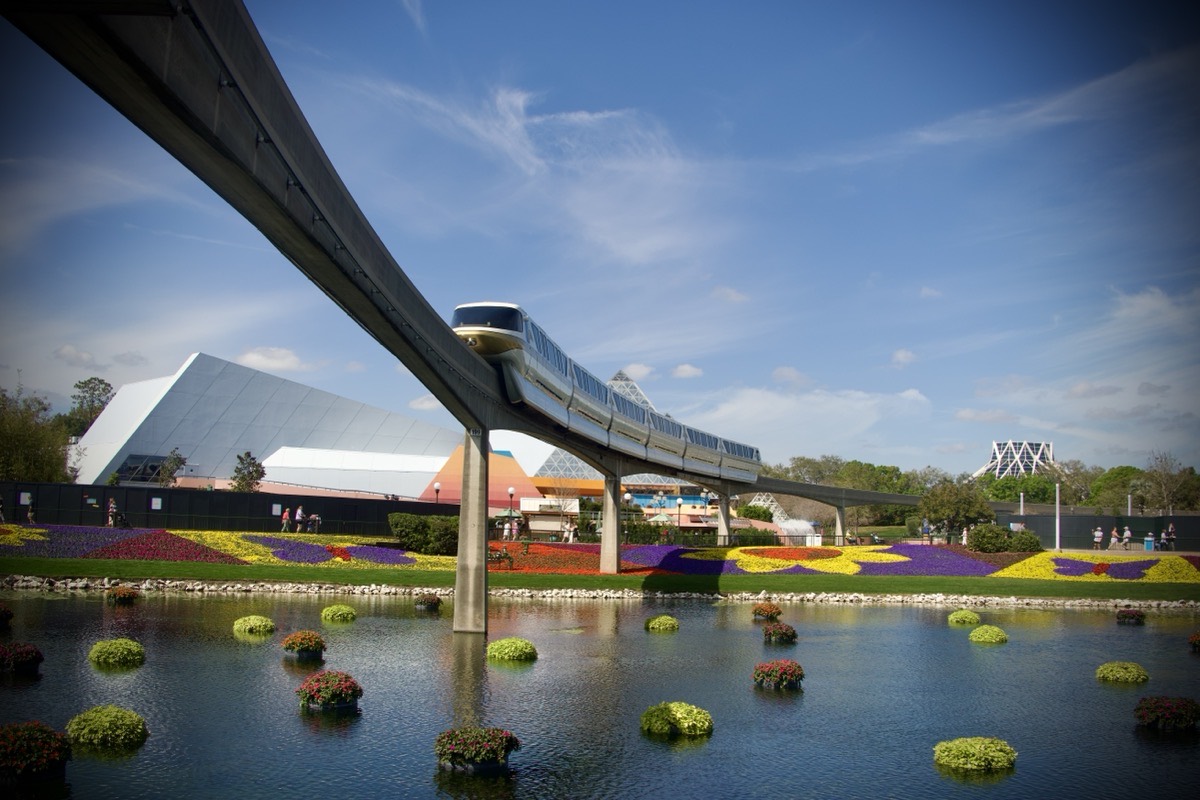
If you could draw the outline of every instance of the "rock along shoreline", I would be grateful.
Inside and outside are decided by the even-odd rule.
[[[699,600],[703,601],[805,603],[836,605],[885,606],[901,605],[967,608],[990,607],[998,608],[1091,609],[1141,608],[1159,611],[1200,612],[1200,600],[1148,600],[959,595],[938,593],[918,594],[890,594],[803,592],[667,592],[627,589],[600,590],[566,589],[547,590],[491,588],[488,596],[511,599],[546,600],[591,600],[656,601]],[[327,583],[210,581],[179,579],[124,580],[108,578],[52,578],[9,574],[0,579],[0,590],[70,593],[104,592],[119,585],[130,586],[141,591],[201,595],[222,595],[256,593],[277,594],[367,596],[413,596],[432,594],[453,598],[454,588],[380,585],[347,585]]]

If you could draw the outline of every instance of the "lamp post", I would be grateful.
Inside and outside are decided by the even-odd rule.
[[[440,482],[434,482],[433,486],[435,493],[435,505],[439,504],[440,489],[441,487]]]
[[[511,534],[511,538],[516,541],[517,538],[517,529],[514,521],[513,506],[513,500],[515,492],[514,487],[510,486],[507,490],[510,502],[508,519],[506,525],[508,530]]]
[[[677,508],[677,530],[680,536],[682,537],[681,520],[682,507],[684,503],[682,496],[678,497],[676,502]]]
[[[623,495],[623,499],[626,506],[630,506],[632,504],[633,496],[628,491]],[[627,516],[628,512],[625,512],[619,517],[625,521],[624,527],[625,539],[627,541],[628,534],[627,527],[628,520]]]
[[[661,489],[656,494],[657,506],[661,509],[665,506],[664,493]]]

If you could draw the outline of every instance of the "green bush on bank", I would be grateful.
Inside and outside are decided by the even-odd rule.
[[[1037,536],[1029,531],[1012,531],[991,523],[977,525],[968,531],[967,546],[969,550],[988,553],[1009,552],[1041,552],[1043,548]]]
[[[438,555],[457,556],[459,520],[459,516],[427,516],[396,512],[388,515],[389,525],[393,535],[403,549],[425,555]]]

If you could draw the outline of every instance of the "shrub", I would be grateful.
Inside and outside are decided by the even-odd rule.
[[[1044,549],[1037,535],[1028,530],[1020,530],[1012,533],[1008,543],[1008,552],[1032,553],[1040,552]]]
[[[753,617],[774,620],[778,618],[782,613],[782,609],[778,604],[771,602],[759,602],[754,604],[752,611]]]
[[[982,737],[966,737],[940,742],[934,746],[934,764],[954,770],[985,771],[1008,769],[1013,766],[1018,754],[1007,742],[996,738]]]
[[[323,638],[318,632],[310,630],[300,630],[287,635],[282,642],[283,650],[290,652],[325,652],[326,644]]]
[[[393,513],[388,516],[390,529],[401,547],[410,551],[427,555],[457,556],[459,518],[455,516],[429,516],[400,513]]]
[[[304,706],[310,704],[325,706],[350,703],[356,701],[363,696],[363,689],[348,673],[331,670],[322,670],[308,676],[296,692]]]
[[[1133,662],[1114,661],[1101,664],[1097,669],[1095,675],[1098,680],[1117,682],[1139,683],[1149,680],[1149,676],[1145,669],[1138,664]]]
[[[978,614],[972,611],[965,609],[960,609],[951,613],[948,618],[949,624],[962,625],[977,625],[981,622]]]
[[[794,627],[786,623],[774,622],[766,624],[763,628],[764,642],[771,643],[790,644],[796,642],[797,638],[797,633]]]
[[[1008,530],[992,523],[978,524],[968,531],[967,546],[969,550],[988,553],[1004,552],[1008,550],[1010,543]]]
[[[324,608],[321,613],[321,620],[329,622],[353,622],[356,618],[357,614],[354,608],[348,605],[342,604],[335,604]]]
[[[0,724],[0,776],[6,775],[15,778],[28,778],[46,774],[72,757],[70,744],[66,735],[54,730],[40,721]]]
[[[130,605],[134,603],[140,595],[139,591],[135,587],[121,585],[108,590],[106,597],[107,602],[113,605]]]
[[[95,643],[89,651],[88,658],[93,664],[103,667],[137,667],[145,662],[145,650],[141,644],[131,639],[122,637],[109,640],[102,640]]]
[[[435,739],[434,752],[439,762],[455,765],[477,764],[485,762],[493,762],[502,763],[506,761],[510,753],[520,748],[520,743],[517,737],[509,731],[498,727],[466,727],[440,732]]]
[[[270,618],[259,615],[249,615],[237,619],[233,624],[233,630],[235,634],[258,636],[273,634],[276,628],[274,622]]]
[[[508,637],[499,639],[488,644],[486,650],[486,657],[493,660],[514,661],[533,661],[537,659],[538,655],[536,648],[530,641],[519,637]]]
[[[981,643],[1004,643],[1008,641],[1007,635],[1000,627],[989,625],[982,625],[972,630],[968,637],[970,641]]]
[[[39,666],[44,660],[44,656],[35,645],[26,643],[13,643],[6,645],[0,644],[0,669],[26,673],[36,672]]]
[[[645,631],[656,632],[673,632],[679,630],[679,621],[671,615],[665,614],[661,614],[648,618],[644,624]]]
[[[144,718],[130,710],[112,705],[102,705],[94,707],[75,716],[67,724],[67,735],[73,745],[97,749],[128,750],[137,748],[144,743],[149,734]]]
[[[1143,610],[1127,607],[1118,609],[1116,616],[1118,624],[1141,625],[1145,623],[1145,614]]]
[[[415,605],[420,606],[427,610],[438,610],[443,600],[436,594],[430,593],[426,593],[418,596],[415,601]]]
[[[1196,631],[1189,636],[1188,641],[1190,648],[1194,651],[1200,651],[1200,631]]]
[[[1168,732],[1187,730],[1195,726],[1200,719],[1200,704],[1191,698],[1158,696],[1143,697],[1135,707],[1134,714],[1138,725]]]
[[[662,703],[650,707],[641,715],[640,725],[642,732],[660,736],[702,736],[711,734],[713,730],[713,720],[708,711],[687,703],[676,701]]]
[[[778,659],[772,661],[762,662],[756,665],[752,674],[752,679],[757,686],[768,689],[787,690],[792,689],[802,691],[801,682],[805,676],[802,666],[796,661],[789,659]]]

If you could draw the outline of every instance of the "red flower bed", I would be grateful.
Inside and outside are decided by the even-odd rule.
[[[163,530],[152,530],[144,534],[132,537],[86,553],[83,558],[167,561],[185,561],[232,564],[243,564],[247,562]]]
[[[497,552],[502,545],[513,558],[513,570],[552,574],[598,574],[600,566],[600,546],[593,544],[570,544],[566,543],[554,544],[530,543],[526,554],[523,543],[490,543],[491,552]],[[655,571],[640,565],[621,562],[621,573],[651,573]]]
[[[1109,564],[1104,562],[1100,562],[1093,565],[1091,572],[1096,575],[1101,575],[1106,574],[1109,568]]]
[[[351,561],[352,557],[349,551],[344,547],[332,545],[326,545],[324,549],[328,552],[335,558],[341,559],[347,562]]]

